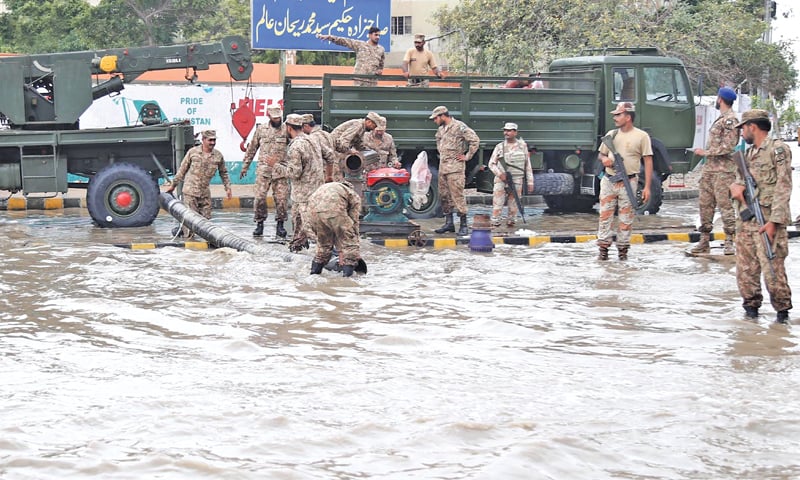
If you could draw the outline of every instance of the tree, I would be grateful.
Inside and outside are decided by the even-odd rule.
[[[793,67],[794,57],[789,43],[767,45],[760,41],[767,25],[763,20],[763,2],[759,0],[716,0],[674,1],[672,7],[656,9],[648,2],[617,0],[575,0],[568,2],[561,0],[465,0],[450,9],[444,8],[436,12],[435,19],[443,32],[458,31],[446,45],[444,54],[453,69],[496,75],[510,75],[519,70],[542,71],[555,58],[575,55],[592,48],[636,46],[653,46],[683,61],[695,82],[701,75],[714,90],[721,85],[738,85],[743,83],[751,88],[764,87],[780,101],[797,85],[797,72]]]
[[[20,53],[30,53],[53,52],[68,50],[86,50],[87,40],[82,33],[86,32],[83,27],[90,18],[91,6],[83,0],[55,0],[48,1],[6,0],[5,4],[7,11],[0,15],[0,29],[2,36],[0,43],[0,51]]]

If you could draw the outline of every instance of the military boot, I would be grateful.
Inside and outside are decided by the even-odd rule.
[[[733,238],[732,236],[727,235],[724,244],[723,251],[724,255],[734,255],[735,253],[735,249],[734,245]]]
[[[462,213],[459,217],[459,229],[457,235],[460,236],[468,236],[467,215]]]
[[[259,237],[263,236],[263,227],[264,229],[263,221],[258,221],[256,227],[253,232],[253,236],[255,237]]]
[[[609,259],[609,247],[605,245],[600,245],[599,247],[599,251],[598,260],[604,261]]]
[[[758,314],[758,309],[757,307],[749,306],[744,306],[745,314],[746,318],[754,319],[758,317],[759,313]]]
[[[782,310],[777,312],[776,322],[783,324],[788,324],[789,314],[788,310]]]
[[[706,253],[710,253],[710,233],[701,233],[700,240],[689,252],[695,254]]]
[[[343,265],[342,268],[342,276],[345,277],[349,277],[353,275],[354,271],[354,266],[350,265]]]
[[[284,227],[284,221],[280,220],[277,221],[276,230],[276,236],[280,237],[281,238],[286,238],[287,234],[287,232]]]
[[[315,274],[321,274],[322,271],[325,265],[326,264],[315,262],[317,261],[312,261],[310,274],[314,275]]]
[[[618,257],[620,261],[624,261],[628,260],[628,256],[629,246],[625,245],[626,246],[619,246],[618,244],[617,248],[618,252]]]
[[[434,232],[439,234],[449,232],[455,232],[455,228],[453,220],[453,213],[444,215],[446,221],[443,226],[439,228],[434,230]]]

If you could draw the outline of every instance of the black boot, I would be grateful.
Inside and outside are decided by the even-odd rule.
[[[788,324],[789,314],[788,310],[782,310],[777,312],[776,322],[783,324]]]
[[[439,234],[449,232],[455,232],[455,228],[453,220],[453,213],[444,215],[446,221],[443,226],[439,228],[434,230],[434,232]]]
[[[749,306],[744,306],[745,313],[745,317],[753,319],[758,317],[758,309],[757,307]]]
[[[459,229],[457,235],[458,236],[467,236],[468,234],[467,219],[467,215],[465,214],[460,214],[459,217]]]
[[[315,262],[317,261],[312,261],[310,274],[314,275],[315,274],[321,274],[322,271],[325,265],[326,264]]]
[[[354,271],[354,266],[350,265],[343,265],[342,268],[342,276],[345,277],[349,277],[353,275]]]
[[[284,227],[284,221],[280,220],[277,221],[276,230],[276,235],[281,238],[286,238],[287,234],[287,232]]]
[[[258,221],[256,227],[253,232],[253,236],[255,237],[259,237],[263,236],[263,227],[264,229],[263,221]]]

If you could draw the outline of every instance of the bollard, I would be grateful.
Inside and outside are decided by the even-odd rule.
[[[478,252],[491,252],[495,246],[492,240],[490,219],[489,215],[481,214],[475,214],[473,220],[472,231],[470,236],[469,247],[471,251]]]

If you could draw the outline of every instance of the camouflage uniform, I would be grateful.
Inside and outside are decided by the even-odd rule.
[[[288,145],[285,163],[278,163],[273,168],[274,174],[287,178],[291,181],[291,190],[293,234],[289,249],[296,250],[307,242],[308,236],[305,230],[303,220],[309,196],[324,182],[322,156],[316,144],[304,133],[299,133]]]
[[[438,129],[436,135],[437,149],[439,153],[439,164],[438,189],[442,204],[443,212],[446,216],[452,213],[454,206],[461,216],[467,214],[466,200],[464,195],[465,175],[465,165],[478,150],[480,140],[477,134],[464,123],[453,118],[448,124],[442,124]],[[466,158],[462,161],[456,157],[464,153]]]
[[[522,139],[517,138],[515,142],[511,143],[505,141],[495,146],[487,166],[495,175],[493,190],[493,204],[491,220],[493,226],[499,226],[500,218],[504,204],[508,203],[508,216],[507,223],[509,227],[514,225],[518,209],[512,193],[507,190],[507,183],[499,178],[507,170],[511,172],[513,182],[518,194],[522,195],[523,178],[525,179],[530,191],[533,191],[533,174],[530,162],[527,145]]]
[[[330,150],[333,152],[330,160],[326,159],[323,154],[323,161],[325,159],[326,167],[332,170],[334,179],[335,179],[338,171],[338,175],[341,176],[341,168],[339,162],[339,155],[336,151],[334,138],[331,133],[324,130],[319,126],[314,126],[310,136],[317,141],[320,146],[321,150]]]
[[[782,140],[767,138],[759,146],[751,145],[746,152],[746,162],[757,187],[757,195],[766,222],[773,222],[777,228],[773,246],[775,257],[771,262],[775,275],[771,275],[770,262],[766,257],[762,235],[758,233],[759,225],[755,219],[745,222],[738,218],[736,224],[736,274],[738,288],[743,299],[743,306],[757,309],[762,305],[761,272],[765,272],[764,278],[773,308],[779,312],[792,309],[791,293],[784,264],[788,251],[788,237],[786,226],[791,222],[790,209],[790,200],[792,185],[791,150]],[[736,171],[736,184],[745,185],[741,173]]]
[[[361,208],[361,202],[360,197],[348,182],[333,182],[322,185],[309,197],[307,217],[308,227],[317,237],[316,253],[313,261],[323,265],[330,260],[334,246],[339,251],[340,264],[355,266],[360,258],[359,215]]]
[[[352,149],[361,151],[365,149],[363,142],[363,136],[367,131],[363,118],[358,118],[344,122],[335,128],[331,133],[335,143],[335,147],[336,151],[346,154]]]
[[[724,233],[732,238],[735,232],[735,214],[731,200],[729,186],[734,182],[736,166],[731,156],[739,140],[739,132],[735,125],[739,122],[733,110],[726,110],[712,125],[709,135],[706,160],[699,184],[700,225],[699,232],[710,233],[712,229],[712,224],[715,208],[719,207],[722,217]]]
[[[615,210],[618,210],[619,228],[616,239],[617,249],[630,247],[633,221],[635,217],[635,210],[628,197],[623,181],[612,183],[608,178],[616,173],[612,167],[606,167],[600,183],[600,196],[599,221],[597,237],[598,246],[605,247],[611,246],[612,240],[612,228]],[[640,168],[640,161],[644,157],[653,155],[650,138],[647,133],[640,129],[635,127],[627,133],[617,129],[613,141],[614,148],[623,158],[626,171],[635,194],[638,184],[637,178]],[[600,153],[610,155],[609,148],[602,143],[599,149]],[[616,130],[611,130],[606,135],[612,135]]]
[[[362,143],[365,147],[378,153],[380,158],[379,162],[375,163],[370,166],[370,171],[376,169],[394,165],[398,160],[396,149],[392,135],[384,132],[379,139],[375,134],[375,130],[364,133]]]
[[[210,220],[212,211],[210,183],[217,171],[227,191],[232,187],[222,153],[215,148],[209,153],[204,153],[202,146],[197,146],[188,150],[182,161],[178,171],[171,182],[175,185],[184,181],[182,189],[183,201],[188,208],[200,214]],[[193,232],[187,227],[183,227],[183,233],[186,238],[191,238]]]
[[[321,38],[354,51],[356,55],[356,60],[354,70],[354,74],[365,74],[374,75],[383,70],[385,59],[385,50],[383,46],[364,41],[330,35],[325,35],[320,37]],[[356,78],[353,83],[357,86],[373,86],[377,85],[377,78]]]
[[[267,219],[268,211],[266,197],[271,187],[276,210],[276,221],[285,221],[287,217],[287,205],[289,193],[289,185],[286,178],[276,177],[273,173],[273,168],[269,164],[267,160],[271,158],[280,161],[285,158],[288,139],[286,127],[283,123],[277,129],[269,123],[258,126],[248,146],[244,156],[242,167],[243,172],[247,171],[255,155],[256,150],[260,151],[256,174],[256,179],[254,195],[254,222],[262,222]]]

